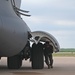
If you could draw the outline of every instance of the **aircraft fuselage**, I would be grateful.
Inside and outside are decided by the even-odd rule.
[[[25,46],[27,42],[28,38],[28,31],[30,31],[30,30],[26,23],[18,16],[17,15],[13,9],[11,2],[11,0],[0,0],[0,56],[12,56],[18,54],[22,49],[23,51],[23,49]],[[21,0],[18,0],[18,4],[19,2],[18,6],[20,6],[20,4]],[[16,0],[16,4],[17,2],[17,0]]]

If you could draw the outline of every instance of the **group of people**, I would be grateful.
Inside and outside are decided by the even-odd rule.
[[[48,69],[53,68],[53,56],[52,56],[52,53],[53,53],[53,46],[49,43],[49,41],[47,41],[43,44],[39,41],[37,45],[40,45],[41,48],[38,49],[43,49],[43,53],[45,58],[45,62],[48,67]],[[34,43],[32,44],[32,48],[34,48],[36,43]],[[30,58],[30,62],[32,59]],[[41,51],[41,50],[40,50]],[[30,52],[31,53],[31,52]],[[31,56],[30,56],[31,57]]]

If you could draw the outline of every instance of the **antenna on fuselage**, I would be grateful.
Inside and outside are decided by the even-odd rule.
[[[11,0],[11,3],[16,14],[20,17],[20,15],[22,15],[30,17],[32,15],[24,14],[27,13],[30,11],[23,10],[17,7],[16,6],[15,0]]]

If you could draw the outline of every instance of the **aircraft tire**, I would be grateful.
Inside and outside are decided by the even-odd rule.
[[[8,57],[7,60],[7,64],[9,69],[19,69],[20,68],[22,64],[22,60],[20,56],[21,55],[14,55],[16,56]]]
[[[39,50],[33,50],[32,53],[32,69],[43,69],[44,65],[44,60],[43,55],[43,51]]]

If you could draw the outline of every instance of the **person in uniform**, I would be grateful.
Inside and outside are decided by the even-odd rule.
[[[50,43],[49,45],[49,41],[46,41],[44,45],[44,50],[45,62],[47,65],[49,70],[49,68],[53,68],[53,59],[52,55],[53,51],[53,47]]]

